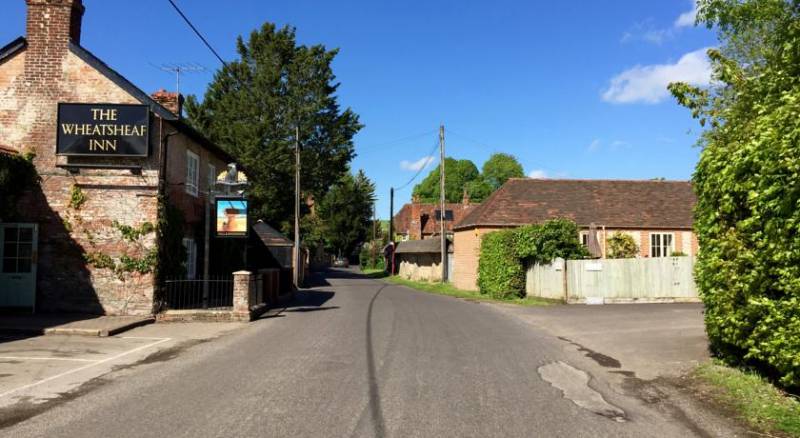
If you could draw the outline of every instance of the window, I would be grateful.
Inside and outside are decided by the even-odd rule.
[[[588,246],[588,232],[581,231],[579,234],[580,238],[580,241],[583,246]]]
[[[673,242],[674,238],[672,233],[652,233],[650,236],[650,257],[669,257],[673,251]]]
[[[186,163],[187,161],[187,169],[185,185],[186,193],[196,196],[198,195],[199,175],[199,158],[197,154],[187,150]]]
[[[191,280],[195,279],[196,275],[196,268],[197,248],[196,244],[194,240],[189,238],[184,238],[182,241],[184,247],[186,251],[186,259],[184,262],[184,267],[186,271],[186,278]]]
[[[213,191],[215,189],[216,177],[216,168],[214,165],[210,164],[208,166],[207,184],[207,188],[209,192]]]

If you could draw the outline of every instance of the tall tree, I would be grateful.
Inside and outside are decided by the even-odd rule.
[[[371,235],[373,206],[375,199],[375,185],[361,170],[354,176],[348,173],[341,177],[337,184],[332,187],[322,200],[319,207],[319,216],[323,222],[322,229],[322,234],[328,250],[341,255],[349,255],[353,253],[359,243],[365,242]]]
[[[348,164],[354,155],[352,138],[362,126],[357,115],[349,109],[341,110],[335,94],[338,87],[331,65],[338,50],[328,50],[322,45],[307,46],[297,45],[294,28],[286,27],[277,30],[274,24],[265,23],[261,28],[252,32],[246,42],[241,36],[237,40],[238,60],[229,63],[217,71],[201,103],[192,95],[187,99],[186,108],[190,123],[233,155],[245,168],[251,183],[249,194],[255,215],[274,224],[289,221],[293,216],[293,196],[295,128],[299,128],[301,147],[301,178],[303,191],[314,195],[318,199],[347,172]]]
[[[698,140],[702,149],[693,180],[697,200],[695,225],[700,247],[696,269],[697,284],[704,302],[706,326],[713,352],[728,361],[759,367],[789,387],[800,388],[800,263],[800,209],[800,123],[800,2],[781,0],[699,0],[697,21],[719,31],[721,48],[709,51],[715,80],[711,89],[701,89],[682,83],[669,85],[681,105],[687,106],[706,129]]]
[[[477,166],[471,160],[458,160],[448,157],[445,160],[445,200],[452,203],[459,202],[463,199],[464,190],[467,184],[478,179],[479,175]],[[425,179],[414,187],[413,195],[419,197],[422,202],[430,203],[439,202],[440,190],[440,167],[438,166],[427,175]]]
[[[491,186],[492,191],[496,190],[500,187],[510,178],[520,178],[524,177],[524,171],[522,166],[513,155],[504,153],[495,153],[483,164],[481,177]]]

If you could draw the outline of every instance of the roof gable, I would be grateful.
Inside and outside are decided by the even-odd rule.
[[[692,229],[693,221],[693,208],[696,201],[691,184],[687,181],[613,180],[567,180],[512,178],[478,207],[469,213],[454,229],[460,229],[482,226],[519,226],[541,222],[556,218],[566,218],[574,221],[580,226],[587,226],[591,223],[601,226],[620,228]]]
[[[23,37],[19,37],[8,44],[0,48],[0,63],[4,62],[7,59],[12,57],[19,52],[27,48],[27,40]]]

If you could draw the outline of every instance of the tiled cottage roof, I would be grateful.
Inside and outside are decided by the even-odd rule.
[[[518,226],[536,223],[555,218],[568,218],[585,227],[593,222],[599,227],[669,229],[692,229],[693,210],[696,200],[690,181],[626,180],[572,180],[512,178],[455,226],[455,230],[481,226]]]
[[[441,251],[441,241],[438,237],[434,239],[414,240],[402,241],[397,244],[396,254],[439,254]],[[448,239],[447,242],[447,247],[448,253],[453,253],[453,245],[452,241]]]
[[[422,224],[422,234],[439,234],[439,223],[436,217],[436,211],[441,209],[438,203],[416,203],[411,202],[404,205],[394,217],[394,224],[395,230],[399,233],[404,233],[415,234],[416,230],[412,230],[413,227],[420,227],[421,216],[426,216],[426,220]],[[445,228],[446,232],[453,230],[453,225],[456,224],[479,205],[475,203],[446,203],[445,206],[446,211],[452,211],[454,219],[445,221]],[[419,216],[414,218],[415,213]]]

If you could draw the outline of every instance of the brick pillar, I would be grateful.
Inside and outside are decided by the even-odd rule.
[[[250,291],[253,275],[250,271],[238,271],[233,273],[233,311],[234,317],[245,319],[245,314],[247,319],[249,318],[250,306]]]

